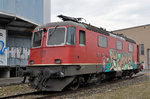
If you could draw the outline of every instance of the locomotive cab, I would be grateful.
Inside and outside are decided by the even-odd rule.
[[[31,52],[29,60],[29,65],[50,65],[66,63],[72,63],[72,55],[73,47],[75,47],[76,43],[76,28],[72,26],[57,26],[53,27],[48,27],[43,29],[39,29],[33,32],[32,42],[31,46],[32,44]]]

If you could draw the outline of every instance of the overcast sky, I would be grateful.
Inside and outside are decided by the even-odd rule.
[[[52,22],[61,21],[60,19],[56,17],[57,15],[61,14],[74,17],[82,17],[86,19],[86,22],[98,27],[102,27],[107,29],[108,30],[115,30],[120,29],[137,26],[141,25],[150,24],[150,0],[51,0],[51,20]]]

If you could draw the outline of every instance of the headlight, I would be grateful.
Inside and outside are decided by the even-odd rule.
[[[53,61],[57,64],[61,64],[61,60],[60,59],[56,59]]]
[[[30,59],[29,64],[34,64],[34,62],[35,61],[31,60]]]

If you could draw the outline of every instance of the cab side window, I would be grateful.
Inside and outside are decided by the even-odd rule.
[[[85,40],[85,31],[80,30],[79,33],[79,42],[80,46],[85,46],[86,45]]]
[[[128,46],[129,50],[128,48],[129,52],[133,52],[133,46],[134,45],[130,44]]]
[[[140,44],[140,55],[144,55],[144,44]]]
[[[67,37],[66,44],[69,45],[75,45],[76,43],[76,28],[74,27],[68,27],[67,32]]]
[[[106,37],[99,35],[98,38],[98,46],[101,47],[107,48],[107,37]]]
[[[123,49],[123,45],[121,41],[120,40],[116,40],[116,47],[118,50],[122,50]]]

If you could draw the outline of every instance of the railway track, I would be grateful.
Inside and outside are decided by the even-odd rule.
[[[131,78],[116,79],[112,81],[108,81],[103,83],[93,84],[88,85],[83,87],[81,87],[78,89],[74,91],[70,90],[66,90],[61,92],[46,92],[36,91],[25,93],[14,95],[3,97],[0,98],[3,99],[12,99],[10,98],[16,99],[14,98],[21,99],[29,99],[34,98],[38,99],[53,98],[55,97],[55,99],[60,98],[67,98],[76,99],[77,97],[81,97],[90,95],[92,94],[106,92],[104,91],[111,90],[118,89],[118,88],[133,84],[135,84],[135,83],[144,81],[148,78],[145,77],[147,76],[143,74],[139,74],[135,76],[134,76]]]
[[[23,78],[24,77],[14,77],[10,78],[0,78],[0,87],[6,86],[15,85],[22,84]]]

